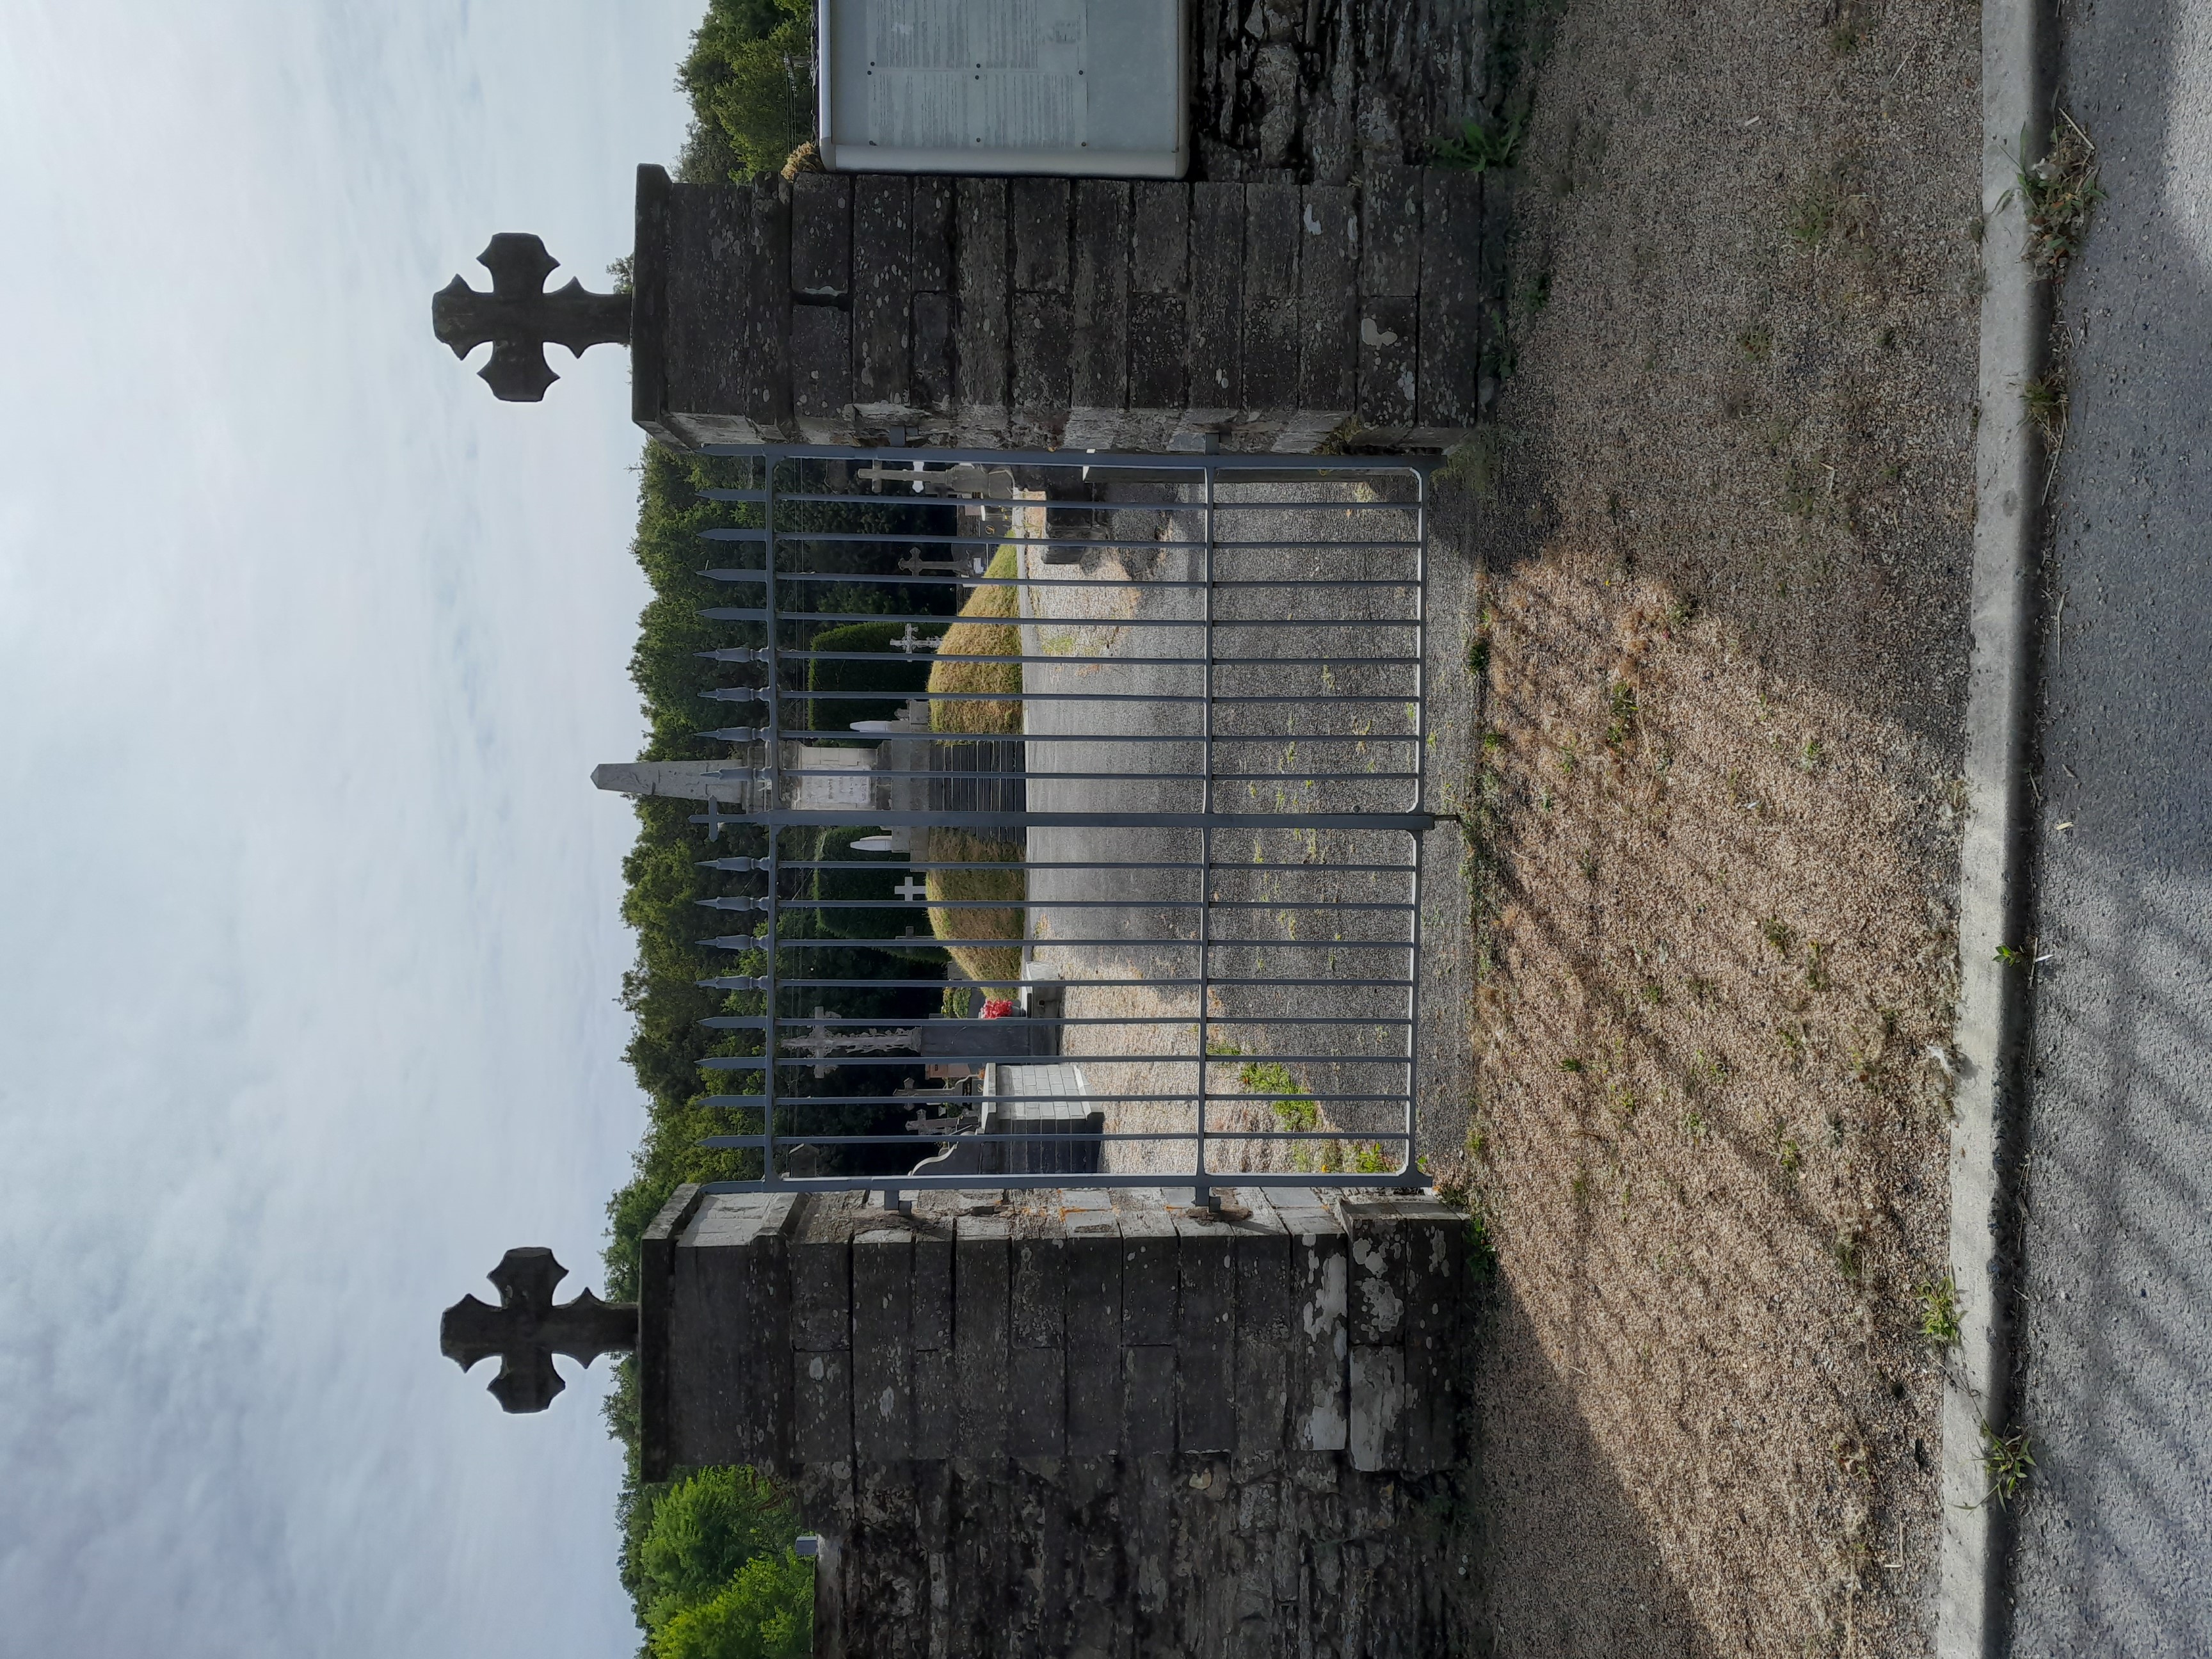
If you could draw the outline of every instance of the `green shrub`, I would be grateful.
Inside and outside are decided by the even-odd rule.
[[[812,661],[808,664],[808,690],[842,692],[877,691],[884,694],[880,702],[840,696],[809,702],[809,728],[820,732],[846,732],[854,721],[894,720],[905,700],[921,696],[927,687],[930,656],[925,652],[908,656],[894,649],[892,642],[903,637],[904,626],[882,623],[862,623],[831,628],[815,635],[809,648],[817,652],[866,652],[884,653],[877,661]],[[917,635],[933,638],[945,632],[941,626],[916,626]],[[827,740],[847,744],[872,741],[854,736]]]
[[[787,1548],[780,1555],[758,1557],[746,1563],[726,1586],[712,1599],[678,1613],[653,1635],[649,1650],[653,1659],[807,1659],[812,1650],[813,1568]]]
[[[796,1517],[770,1482],[749,1468],[728,1466],[706,1469],[670,1487],[655,1503],[639,1547],[640,1601],[646,1626],[656,1633],[686,1610],[719,1599],[749,1562],[785,1551],[797,1534]]]
[[[856,853],[854,842],[881,832],[865,826],[837,826],[823,830],[817,855],[820,860],[854,860],[880,867],[848,870],[821,870],[814,872],[814,896],[818,900],[881,902],[883,908],[824,909],[818,912],[822,933],[852,939],[896,939],[910,927],[920,935],[913,949],[894,954],[935,963],[945,961],[943,950],[927,942],[929,914],[924,908],[899,900],[894,890],[901,880],[913,873],[911,861],[902,854]]]
[[[814,137],[812,0],[712,0],[678,74],[678,82],[690,99],[699,137],[707,138],[718,160],[727,157],[730,177],[743,181],[780,172],[795,148]]]

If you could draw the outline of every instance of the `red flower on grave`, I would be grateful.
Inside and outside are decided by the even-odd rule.
[[[1010,999],[989,998],[985,1000],[981,1015],[984,1019],[994,1019],[1011,1016],[1015,1011],[1015,1005]]]

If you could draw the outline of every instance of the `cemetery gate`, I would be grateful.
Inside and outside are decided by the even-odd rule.
[[[1414,1164],[1424,830],[1425,569],[1431,460],[1408,458],[724,447],[705,573],[728,599],[701,611],[727,683],[711,692],[716,759],[603,769],[602,787],[700,800],[731,927],[709,941],[729,958],[714,1057],[729,1127],[706,1144],[757,1153],[757,1176],[708,1190],[919,1190],[939,1187],[1187,1186],[1211,1202],[1218,1187],[1426,1184]]]

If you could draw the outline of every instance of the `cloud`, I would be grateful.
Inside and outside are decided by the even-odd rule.
[[[166,6],[58,3],[13,14],[0,60],[0,210],[16,247],[0,288],[19,332],[0,412],[0,1242],[12,1268],[0,1285],[1,1601],[21,1651],[234,1655],[617,1651],[634,1637],[613,1569],[617,1457],[580,1381],[543,1419],[512,1419],[434,1352],[434,1316],[515,1243],[552,1243],[580,1287],[597,1285],[600,1214],[641,1122],[612,997],[631,947],[616,914],[629,814],[588,787],[590,765],[636,750],[637,702],[623,672],[644,592],[627,555],[636,452],[622,353],[552,354],[563,379],[541,406],[504,406],[428,337],[428,298],[499,228],[532,228],[587,282],[628,244],[632,166],[673,154],[684,117],[670,83],[696,6]]]

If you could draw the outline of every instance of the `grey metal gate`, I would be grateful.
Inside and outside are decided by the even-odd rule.
[[[614,787],[694,796],[740,890],[707,901],[751,923],[710,942],[736,956],[732,973],[707,981],[731,1010],[708,1021],[754,1050],[704,1062],[741,1086],[709,1101],[738,1115],[707,1145],[757,1152],[760,1176],[713,1190],[1014,1188],[1084,1184],[1192,1187],[1205,1202],[1223,1185],[1414,1185],[1421,912],[1419,836],[1431,825],[1424,795],[1427,468],[1420,459],[729,447],[708,453],[750,459],[748,484],[710,491],[740,522],[710,532],[733,603],[702,612],[729,635],[711,654],[754,677],[713,693],[745,722],[716,729],[726,760],[623,769]],[[821,970],[850,949],[949,958],[942,982],[922,963],[881,979]],[[942,986],[938,1018],[854,1012],[860,997]],[[832,1109],[918,1113],[894,1133],[824,1129]],[[824,1096],[803,1085],[834,1071],[864,1077],[863,1092]]]

